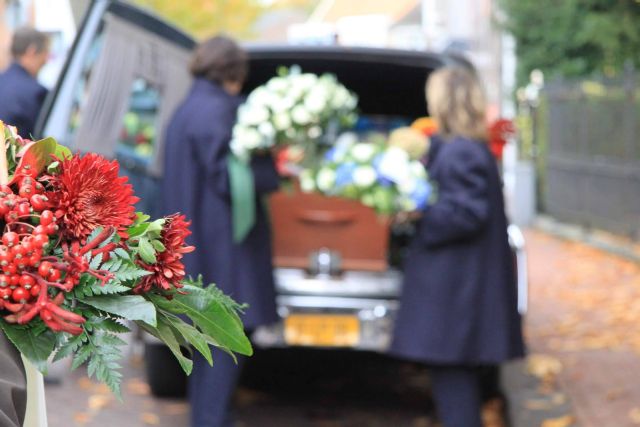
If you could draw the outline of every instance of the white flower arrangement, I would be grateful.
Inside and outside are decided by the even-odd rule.
[[[338,127],[348,127],[355,123],[356,118],[357,97],[341,84],[330,74],[317,75],[309,73],[302,73],[299,67],[295,66],[288,69],[282,68],[277,76],[252,91],[238,111],[238,120],[233,130],[230,146],[233,153],[244,161],[248,160],[253,151],[267,149],[277,144],[316,142],[331,129]]]

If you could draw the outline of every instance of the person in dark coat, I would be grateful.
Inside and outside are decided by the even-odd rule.
[[[18,427],[22,426],[26,415],[27,399],[27,382],[25,370],[22,359],[16,348],[6,337],[3,333],[0,333],[0,426],[7,427]]]
[[[204,283],[214,283],[223,291],[237,301],[249,304],[242,319],[247,331],[277,321],[271,254],[270,228],[263,208],[261,196],[278,188],[279,180],[271,154],[255,156],[251,162],[256,192],[256,221],[248,236],[239,244],[234,243],[232,235],[231,201],[227,160],[232,129],[236,118],[236,111],[241,101],[239,94],[246,75],[248,66],[246,53],[231,39],[219,35],[202,43],[196,48],[191,65],[194,82],[188,95],[178,108],[168,126],[166,136],[164,177],[162,187],[164,213],[183,212],[192,222],[188,243],[198,249],[183,258],[187,273],[193,276],[202,274]],[[193,427],[215,427],[232,425],[230,402],[244,360],[239,356],[237,364],[226,354],[217,350],[214,354],[214,366],[210,367],[202,356],[194,354],[194,368],[189,380],[189,390]]]
[[[520,317],[517,311],[516,277],[508,239],[501,180],[496,163],[486,144],[485,101],[479,82],[469,71],[461,68],[444,68],[432,73],[427,86],[428,108],[438,124],[439,134],[430,150],[427,166],[430,178],[437,186],[437,201],[423,211],[405,266],[403,292],[390,352],[400,357],[429,364],[435,404],[444,427],[481,427],[481,377],[483,368],[496,366],[505,361],[523,356],[524,350]]]
[[[38,73],[47,61],[49,53],[49,41],[45,34],[29,27],[24,27],[16,30],[12,38],[11,51],[13,62],[0,76],[0,119],[6,123],[17,127],[20,134],[30,138],[34,131],[35,124],[43,102],[47,94],[47,89],[39,83],[36,78]]]

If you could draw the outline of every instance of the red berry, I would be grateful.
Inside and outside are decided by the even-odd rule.
[[[1,185],[0,188],[0,192],[8,194],[13,194],[13,192],[11,188],[9,186],[5,185]]]
[[[13,252],[14,256],[14,260],[17,256],[18,255],[23,256],[26,252],[26,250],[22,243],[19,243],[12,247],[10,251]]]
[[[21,245],[23,247],[25,255],[30,256],[32,253],[34,249],[33,237],[30,236],[22,240]]]
[[[0,199],[0,215],[4,216],[5,215],[9,212],[10,208],[5,204],[3,200]]]
[[[32,276],[25,274],[21,274],[23,275],[19,276],[19,280],[18,284],[26,289],[30,289],[36,283],[34,278]]]
[[[47,226],[53,223],[54,219],[53,213],[49,210],[45,210],[41,212],[40,218],[40,222],[43,226]]]
[[[39,275],[45,278],[48,277],[51,272],[52,266],[51,262],[46,261],[44,261],[39,265],[38,270]]]
[[[28,203],[24,202],[19,204],[17,209],[18,215],[22,217],[31,215],[31,207]]]
[[[11,211],[4,215],[5,221],[5,222],[10,223],[12,223],[18,221],[19,217],[18,213],[15,211]]]
[[[28,259],[28,263],[30,266],[34,266],[34,267],[39,265],[41,259],[41,255],[37,253],[35,253]]]
[[[26,302],[27,299],[30,298],[30,293],[26,289],[21,287],[17,287],[12,293],[12,297],[15,302]]]
[[[20,277],[20,276],[16,274],[12,274],[14,275],[9,276],[9,282],[12,287],[19,285]]]
[[[45,234],[36,234],[32,239],[31,244],[32,242],[32,247],[35,248],[42,249],[49,241],[49,237]]]
[[[30,198],[34,193],[34,191],[32,185],[24,185],[20,187],[19,194],[21,197]]]
[[[0,298],[5,300],[10,298],[9,297],[11,296],[12,292],[12,291],[10,288],[6,287],[4,288],[0,288]]]
[[[57,282],[61,277],[61,271],[55,268],[52,268],[49,273],[48,278],[51,282]]]
[[[0,288],[3,288],[9,286],[10,282],[9,277],[3,274],[0,274]]]
[[[47,205],[47,198],[44,196],[40,194],[35,194],[30,198],[31,205],[35,211],[42,211],[46,209]]]
[[[34,188],[37,194],[38,193],[42,193],[44,191],[44,187],[41,183],[37,182],[34,184]]]
[[[18,269],[17,265],[13,263],[9,263],[8,265],[2,267],[5,274],[16,274]]]
[[[36,296],[38,296],[40,292],[40,285],[36,284],[32,286],[30,290],[30,294],[35,297]]]
[[[47,231],[46,226],[42,225],[37,225],[39,226],[36,226],[32,233],[32,234],[37,235],[41,234],[42,235],[47,235]]]
[[[47,233],[50,235],[56,233],[58,229],[58,226],[54,223],[47,225]]]
[[[11,247],[19,243],[19,237],[17,233],[13,232],[6,232],[2,237],[2,241],[7,247]]]

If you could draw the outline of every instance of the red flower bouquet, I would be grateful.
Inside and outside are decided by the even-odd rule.
[[[186,279],[181,257],[195,248],[185,245],[189,222],[178,213],[152,222],[147,215],[135,212],[136,197],[126,177],[119,177],[119,164],[94,154],[73,154],[50,138],[34,142],[20,138],[12,127],[5,126],[0,122],[0,223],[2,230],[0,245],[0,325],[6,335],[26,358],[43,372],[51,356],[55,360],[69,356],[73,357],[72,369],[88,362],[88,374],[107,384],[118,395],[121,377],[118,361],[124,341],[117,335],[129,331],[129,324],[134,323],[166,343],[187,373],[191,371],[191,360],[182,354],[181,347],[199,351],[212,364],[210,343],[232,353],[251,354],[252,350],[238,315],[239,306],[213,286],[203,287],[200,280]],[[178,315],[186,315],[192,322],[186,323]]]

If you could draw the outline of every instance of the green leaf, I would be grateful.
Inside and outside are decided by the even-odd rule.
[[[131,332],[130,328],[126,326],[115,320],[106,318],[94,318],[89,320],[91,324],[93,324],[94,328],[107,332],[118,333],[126,333]]]
[[[60,144],[56,144],[56,147],[54,153],[55,157],[59,159],[63,160],[67,158],[71,158],[72,157],[72,153],[70,149],[69,148],[65,146]]]
[[[130,260],[130,256],[128,252],[125,250],[121,248],[116,248],[114,251],[115,254],[119,257],[126,260]]]
[[[136,280],[152,273],[139,267],[133,264],[129,264],[122,267],[118,271],[114,272],[115,278],[119,281],[124,282],[129,281]]]
[[[242,323],[234,310],[230,309],[218,298],[214,294],[203,289],[187,285],[183,289],[187,294],[176,294],[171,301],[157,295],[148,295],[157,306],[162,309],[174,314],[186,314],[202,332],[210,337],[219,346],[244,355],[251,355],[253,351],[249,340],[245,335]]]
[[[12,324],[8,324],[3,319],[0,324],[5,334],[8,338],[25,357],[33,363],[36,368],[42,372],[46,372],[47,366],[47,360],[52,353],[56,342],[56,338],[54,333],[50,331],[46,331],[37,335],[34,333],[32,328],[20,327]]]
[[[86,333],[82,333],[67,340],[57,351],[53,360],[54,362],[62,359],[78,351],[78,350],[87,340]]]
[[[22,150],[20,162],[16,168],[16,170],[27,167],[38,172],[38,174],[44,170],[53,161],[52,154],[55,154],[58,146],[57,142],[53,138],[49,137],[44,139],[30,143]]]
[[[188,375],[191,373],[193,365],[191,360],[186,357],[182,354],[181,348],[168,320],[164,317],[160,316],[157,327],[153,328],[145,324],[141,324],[141,327],[159,339],[167,345],[178,361],[184,371]]]
[[[135,225],[134,225],[128,228],[127,232],[130,238],[136,237],[144,234],[148,228],[149,227],[149,223],[143,223]]]
[[[103,255],[104,254],[100,253],[92,259],[90,263],[90,268],[93,270],[98,270],[102,262],[103,256]]]
[[[213,363],[211,351],[206,338],[203,334],[194,327],[188,324],[178,317],[177,316],[165,313],[161,313],[160,316],[166,320],[176,332],[180,334],[184,339],[203,355],[209,364],[212,365]]]
[[[145,238],[141,238],[138,243],[138,248],[140,257],[142,258],[144,262],[151,264],[155,264],[157,262],[154,247],[150,244],[149,240]]]
[[[71,367],[71,370],[75,370],[87,361],[91,355],[92,351],[95,347],[88,343],[86,343],[80,347],[73,359]]]
[[[144,297],[137,295],[120,295],[116,296],[108,296],[86,297],[79,301],[103,311],[114,314],[128,320],[138,320],[153,326],[157,324],[156,308],[153,303],[147,301]]]
[[[156,237],[160,237],[159,236],[163,228],[165,221],[162,217],[150,223],[148,228],[147,231],[148,234],[156,234],[155,238]]]
[[[164,245],[158,240],[155,240],[155,239],[151,241],[151,243],[156,252],[164,252],[166,249]]]

